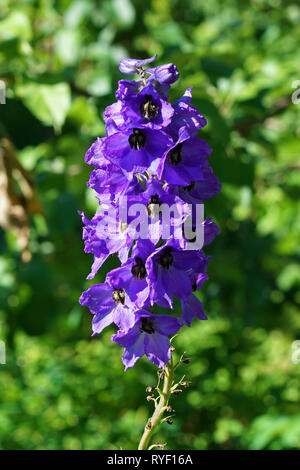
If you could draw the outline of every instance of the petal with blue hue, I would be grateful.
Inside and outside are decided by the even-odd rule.
[[[157,59],[157,54],[155,54],[155,55],[151,57],[146,59],[142,59],[124,58],[120,61],[119,68],[120,71],[125,74],[132,74],[137,73],[137,69],[145,66],[153,62]]]

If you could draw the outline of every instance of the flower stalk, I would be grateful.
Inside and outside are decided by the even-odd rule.
[[[161,391],[158,386],[157,389],[159,396],[158,403],[156,404],[154,412],[151,418],[148,420],[138,447],[138,450],[147,450],[151,439],[156,430],[162,422],[169,418],[163,418],[164,413],[166,412],[171,394],[172,388],[174,381],[174,368],[172,355],[170,361],[166,365],[164,371],[164,377],[163,388]]]
[[[178,366],[184,361],[183,356],[181,356],[178,362],[174,363],[174,358],[172,354],[175,348],[171,347],[171,359],[166,365],[163,371],[158,372],[158,383],[156,387],[147,387],[146,391],[150,392],[155,390],[159,393],[157,398],[146,399],[149,401],[153,400],[155,404],[155,409],[152,417],[148,420],[144,430],[144,432],[139,443],[138,450],[150,450],[154,448],[158,448],[163,449],[166,444],[157,443],[150,446],[149,445],[154,434],[162,422],[167,422],[169,425],[173,423],[172,417],[175,415],[173,414],[164,417],[164,413],[174,413],[175,410],[168,404],[172,394],[176,395],[183,390],[176,388],[181,385],[186,388],[190,382],[182,382],[184,375],[178,383],[174,384],[174,373]],[[160,383],[163,378],[163,386],[161,390]]]

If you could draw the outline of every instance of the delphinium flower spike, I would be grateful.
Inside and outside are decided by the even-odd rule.
[[[105,109],[104,114],[106,136],[97,139],[86,153],[86,163],[94,167],[87,185],[94,190],[100,208],[90,220],[80,211],[84,225],[83,236],[86,252],[93,254],[94,259],[88,279],[93,278],[109,255],[117,254],[121,265],[107,274],[105,283],[93,285],[80,296],[80,303],[88,307],[93,316],[92,327],[94,335],[101,333],[105,327],[114,324],[117,330],[110,339],[124,349],[123,360],[125,371],[134,366],[143,355],[158,368],[158,385],[147,387],[147,400],[155,405],[154,413],[147,423],[139,446],[141,450],[157,447],[164,448],[165,444],[156,443],[149,447],[150,441],[155,430],[163,422],[173,424],[174,410],[169,403],[170,398],[181,393],[191,383],[182,377],[176,384],[174,376],[175,370],[182,364],[186,364],[190,361],[182,355],[176,363],[170,337],[174,338],[184,325],[190,327],[194,319],[207,320],[201,303],[193,293],[201,288],[207,277],[206,271],[209,257],[205,255],[202,248],[213,240],[220,230],[211,218],[198,220],[198,206],[203,207],[203,202],[220,192],[221,186],[208,161],[212,148],[197,134],[206,124],[206,119],[191,104],[191,87],[173,104],[168,101],[168,91],[179,75],[176,65],[171,63],[152,67],[157,55],[146,59],[122,58],[119,68],[123,74],[137,74],[137,80],[120,80],[116,94],[117,101]],[[180,312],[174,311],[173,297],[180,299],[182,308]],[[170,308],[170,314],[157,313],[157,307]],[[201,229],[202,237],[199,242],[197,229]],[[191,228],[194,236],[189,237]]]

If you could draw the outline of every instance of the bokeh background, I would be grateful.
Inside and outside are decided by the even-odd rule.
[[[164,423],[155,441],[167,442],[169,449],[300,449],[300,364],[292,361],[292,342],[300,338],[299,293],[300,173],[300,105],[291,103],[292,83],[300,78],[300,4],[295,0],[143,0],[0,0],[0,78],[6,82],[6,104],[0,106],[0,338],[7,346],[7,364],[0,366],[0,449],[135,449],[152,404],[145,401],[145,386],[155,384],[156,367],[142,359],[124,375],[120,348],[109,341],[114,327],[91,339],[91,315],[77,303],[79,295],[89,284],[86,279],[93,256],[84,254],[78,208],[91,216],[96,207],[94,196],[86,186],[91,168],[84,164],[84,154],[95,138],[104,135],[103,111],[114,99],[114,91],[121,76],[117,65],[123,56],[144,58],[158,53],[157,64],[175,62],[180,72],[180,80],[172,87],[171,100],[177,99],[188,86],[193,86],[193,103],[209,121],[202,134],[214,150],[210,162],[223,185],[222,193],[206,203],[206,215],[215,218],[222,232],[205,252],[213,256],[209,266],[209,277],[200,294],[209,322],[194,321],[192,328],[185,328],[175,341],[177,353],[185,351],[192,361],[181,370],[193,384],[172,402],[177,415],[172,426]],[[102,282],[107,271],[118,264],[116,258],[108,260],[94,282]]]

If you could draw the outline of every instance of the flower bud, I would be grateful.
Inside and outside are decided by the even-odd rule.
[[[146,392],[149,393],[154,392],[152,391],[156,390],[156,387],[152,386],[148,386],[146,389]]]
[[[179,383],[181,384],[180,385],[184,387],[184,388],[188,388],[190,386],[191,382],[189,381],[183,381]]]
[[[177,68],[175,64],[169,63],[170,64],[166,64],[156,67],[157,68],[147,69],[146,71],[147,73],[151,73],[154,79],[158,81],[159,83],[168,84],[172,84],[178,79],[179,73]]]
[[[155,447],[159,448],[163,450],[166,445],[167,444],[158,443],[156,443],[152,446]]]
[[[144,66],[156,60],[157,56],[157,54],[156,54],[150,58],[142,60],[137,59],[125,58],[124,58],[120,61],[119,68],[120,71],[125,74],[132,74],[137,73],[137,69],[141,69]]]
[[[154,395],[152,394],[153,395],[148,395],[146,398],[147,401],[149,402],[154,399]]]
[[[185,364],[189,364],[190,363],[190,359],[186,358],[188,359],[182,359],[181,362]]]
[[[152,428],[152,424],[151,420],[149,420],[146,425],[146,429],[150,430]]]
[[[166,411],[169,413],[171,413],[175,411],[173,407],[169,405],[168,407],[167,405]]]
[[[170,418],[169,417],[166,421],[167,423],[171,425],[172,423],[173,425],[173,420]]]

